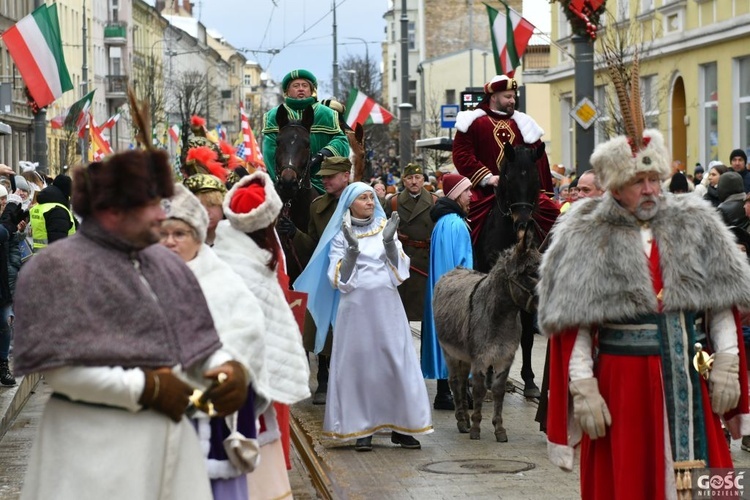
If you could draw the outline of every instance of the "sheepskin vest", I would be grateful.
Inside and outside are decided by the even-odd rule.
[[[657,300],[653,290],[647,257],[643,249],[639,222],[608,193],[600,199],[580,200],[560,219],[551,232],[552,241],[542,260],[538,287],[539,303],[538,317],[541,330],[550,335],[571,327],[621,321],[658,311]],[[658,247],[663,283],[663,312],[696,311],[733,306],[750,307],[750,267],[716,210],[703,200],[693,196],[662,195],[660,209],[649,224]]]
[[[181,259],[161,245],[153,245],[140,250],[105,230],[93,218],[86,218],[77,234],[55,243],[34,256],[20,271],[15,299],[16,327],[14,371],[21,375],[62,366],[89,366],[156,367],[181,365],[187,368],[216,351],[221,344],[204,297],[194,276]]]

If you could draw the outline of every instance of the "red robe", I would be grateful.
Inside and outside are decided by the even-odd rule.
[[[503,143],[508,142],[514,146],[525,144],[539,148],[542,144],[541,138],[527,144],[517,123],[513,118],[502,117],[489,111],[489,113],[476,118],[465,132],[457,131],[453,144],[453,162],[458,172],[472,182],[472,195],[469,213],[472,241],[476,245],[480,231],[495,201],[494,188],[491,186],[479,187],[480,182],[489,174],[499,175],[501,162],[504,158]],[[540,190],[538,206],[533,216],[543,232],[539,236],[543,239],[551,228],[559,214],[559,206],[551,198],[554,192],[547,155],[542,155],[537,164],[540,182]]]
[[[592,440],[585,434],[581,440],[581,495],[583,499],[647,498],[652,499],[666,498],[666,474],[673,471],[665,471],[666,455],[668,450],[665,446],[665,408],[661,356],[631,356],[600,354],[597,360],[595,372],[601,394],[606,402],[612,417],[612,424],[603,438]],[[562,461],[572,465],[573,449],[578,443],[568,421],[569,411],[572,418],[572,409],[569,404],[568,370],[577,330],[571,329],[550,338],[550,371],[549,404],[547,427],[550,458],[560,466]],[[707,382],[702,379],[701,389],[709,467],[732,468],[732,462],[719,417],[711,411]],[[724,418],[730,419],[740,413],[748,413],[747,380],[744,347],[738,315],[735,313],[740,361],[740,375],[741,396],[738,408]],[[663,288],[657,247],[654,242],[649,261],[655,295]]]

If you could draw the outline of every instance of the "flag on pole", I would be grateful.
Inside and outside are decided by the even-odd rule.
[[[486,4],[491,32],[491,36],[496,70],[498,74],[505,74],[512,77],[515,70],[521,64],[520,59],[524,54],[535,27],[518,13],[507,5],[503,3],[505,10],[504,14]]]
[[[168,132],[171,138],[175,143],[175,144],[179,144],[179,142],[181,131],[181,126],[177,124],[174,125],[168,129]]]
[[[54,129],[62,129],[67,112],[67,109],[64,113],[56,116],[50,120],[50,124],[53,130]]]
[[[240,101],[241,126],[243,151],[245,160],[256,168],[259,168],[265,171],[266,167],[259,147],[252,130],[249,124],[249,120],[244,108],[242,101]]]
[[[76,130],[80,133],[87,124],[88,111],[94,96],[96,89],[95,89],[76,102],[68,109],[63,126],[69,130]]]
[[[31,95],[38,106],[43,107],[52,103],[66,91],[74,88],[65,62],[56,5],[54,3],[50,5],[42,5],[4,32],[1,36]]]
[[[103,130],[107,129],[111,129],[116,124],[120,117],[120,113],[117,113],[111,117],[99,127],[99,133],[103,132]]]
[[[89,154],[89,159],[92,161],[99,161],[107,155],[113,153],[110,145],[106,139],[102,135],[100,129],[96,124],[93,117],[93,113],[88,112],[90,139],[91,144]]]
[[[382,107],[373,99],[360,92],[356,88],[351,88],[346,104],[346,112],[344,120],[351,128],[357,123],[364,124],[388,124],[393,120],[393,116],[389,111]]]

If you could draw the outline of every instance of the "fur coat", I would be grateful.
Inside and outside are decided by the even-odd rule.
[[[217,255],[242,277],[251,294],[243,300],[254,301],[260,305],[265,320],[266,338],[266,368],[270,381],[268,394],[273,401],[288,404],[293,404],[310,396],[308,384],[309,368],[300,330],[278,282],[276,273],[268,268],[267,264],[270,254],[267,250],[262,249],[247,235],[235,229],[226,220],[220,222],[217,228],[214,249]],[[240,296],[233,299],[243,301]]]
[[[538,287],[539,303],[538,315],[540,328],[547,334],[553,334],[576,326],[622,320],[657,311],[657,301],[653,291],[647,257],[642,248],[641,233],[637,220],[608,193],[600,199],[580,200],[560,219],[551,232],[552,241],[542,260]],[[750,266],[716,211],[708,203],[693,196],[662,195],[659,212],[649,223],[658,246],[663,282],[663,305],[666,312],[683,310],[696,311],[715,308],[726,308],[734,305],[746,308],[750,305]]]

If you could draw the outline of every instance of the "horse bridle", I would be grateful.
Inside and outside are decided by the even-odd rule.
[[[297,183],[292,190],[295,192],[301,189],[311,189],[311,179],[310,170],[311,162],[309,158],[309,152],[308,154],[308,159],[304,168],[300,173],[301,175],[297,176]],[[299,172],[296,166],[290,163],[286,165],[281,167],[276,177],[275,188],[279,191],[283,172],[287,170],[293,170],[296,175]],[[308,129],[301,124],[297,123],[288,123],[285,127],[297,127],[309,132]]]

